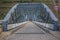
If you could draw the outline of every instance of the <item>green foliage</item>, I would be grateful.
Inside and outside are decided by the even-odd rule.
[[[6,14],[0,13],[0,19],[3,19],[5,15]]]

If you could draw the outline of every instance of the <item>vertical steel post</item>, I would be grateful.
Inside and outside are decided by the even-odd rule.
[[[5,21],[3,21],[2,24],[3,31],[7,31],[7,22]]]
[[[56,20],[54,23],[54,31],[58,31],[59,29],[58,22]]]

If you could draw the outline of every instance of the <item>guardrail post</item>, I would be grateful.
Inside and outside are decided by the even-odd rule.
[[[3,31],[7,31],[7,22],[5,21],[3,21],[2,24]]]
[[[59,31],[59,29],[58,22],[56,20],[54,23],[54,31]]]

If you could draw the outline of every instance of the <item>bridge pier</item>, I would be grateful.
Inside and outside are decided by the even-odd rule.
[[[2,27],[4,32],[7,31],[7,22],[5,21],[2,22]]]

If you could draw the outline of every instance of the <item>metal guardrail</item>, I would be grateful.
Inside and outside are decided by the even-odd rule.
[[[0,20],[0,26],[2,24],[3,20]]]
[[[0,23],[2,23],[2,20],[0,20]]]

